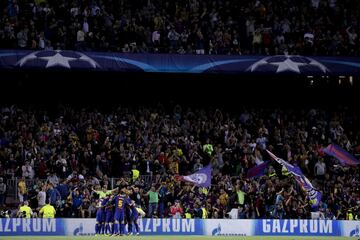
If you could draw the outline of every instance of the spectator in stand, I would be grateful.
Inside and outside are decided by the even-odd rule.
[[[314,171],[314,175],[318,178],[317,179],[321,180],[325,180],[326,166],[326,164],[325,164],[323,159],[321,158],[320,157],[318,161],[315,165]]]
[[[31,166],[29,161],[27,161],[26,160],[25,165],[22,166],[22,176],[25,178],[27,178],[32,179],[34,176],[34,172],[32,166]]]
[[[6,202],[6,197],[7,187],[2,177],[0,177],[0,207],[4,207]]]
[[[23,49],[27,47],[27,43],[28,39],[27,32],[25,29],[21,29],[17,34],[18,43],[18,47],[21,49]]]
[[[38,204],[38,208],[41,209],[46,203],[46,185],[44,184],[45,185],[41,186],[40,190],[38,192],[37,196]]]
[[[26,199],[27,201],[27,195],[28,191],[25,180],[25,179],[24,175],[19,182],[18,185],[18,195],[20,203],[23,203]]]
[[[180,35],[173,27],[169,32],[167,38],[168,36],[168,40],[169,38],[171,48],[176,49],[177,49],[178,45],[179,37],[180,39]]]
[[[66,179],[62,179],[60,183],[56,188],[60,194],[62,202],[63,201],[65,201],[69,195],[70,194],[69,187],[68,183],[67,183]]]
[[[283,218],[284,210],[284,203],[283,205],[284,199],[283,195],[284,189],[283,187],[281,190],[282,191],[277,192],[276,197],[275,203],[274,210],[273,214],[274,218],[281,219]]]
[[[57,187],[58,183],[59,185],[59,180],[58,178],[54,172],[53,172],[48,176],[47,181],[51,184],[53,185],[51,186]]]
[[[165,208],[167,204],[167,195],[169,194],[168,189],[166,182],[162,182],[159,191],[159,215],[160,217],[164,217],[165,215]]]
[[[199,203],[195,203],[194,206],[194,211],[193,209],[194,214],[194,218],[202,218],[203,214],[202,208],[201,207]]]
[[[82,208],[83,200],[83,196],[84,195],[80,194],[80,190],[77,188],[76,188],[71,192],[72,206],[72,216],[77,218],[81,217]]]
[[[82,174],[78,174],[78,172],[77,171],[73,171],[67,178],[68,181],[72,181],[77,182],[84,179],[84,176]]]
[[[149,196],[148,213],[148,217],[152,217],[157,215],[158,206],[159,196],[159,190],[157,190],[156,191],[155,186],[152,186],[150,190],[143,196]]]
[[[142,203],[141,198],[141,194],[139,190],[139,187],[135,186],[137,187],[133,187],[132,196],[131,194],[131,199],[135,201],[136,205],[139,207],[141,207]]]
[[[173,206],[170,207],[170,212],[172,217],[175,218],[182,218],[183,213],[183,209],[180,205],[180,202],[177,200],[176,200]]]
[[[219,201],[220,199],[220,204],[224,207],[226,207],[228,205],[228,201],[229,197],[227,193],[226,193],[224,189],[221,189],[220,192]]]
[[[253,44],[253,53],[256,54],[262,54],[262,34],[260,29],[256,29],[253,35],[252,46]]]
[[[48,185],[48,189],[46,195],[48,196],[49,202],[52,206],[57,206],[59,205],[59,201],[61,201],[61,196],[59,192],[56,188],[54,188],[53,184],[49,183]]]

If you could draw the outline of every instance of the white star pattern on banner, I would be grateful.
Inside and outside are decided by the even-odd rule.
[[[78,59],[77,58],[65,57],[60,54],[58,51],[55,55],[47,57],[40,57],[40,59],[43,59],[48,60],[47,65],[46,63],[46,68],[56,66],[62,66],[66,68],[70,68],[69,61],[73,61]]]
[[[303,66],[307,64],[305,63],[301,63],[292,61],[292,60],[288,58],[284,61],[278,62],[271,62],[270,64],[277,66],[278,66],[276,73],[287,71],[292,71],[297,73],[301,73],[300,72],[299,66]]]
[[[56,66],[71,69],[71,67],[69,63],[72,61],[76,61],[78,60],[86,62],[91,65],[92,68],[96,68],[99,67],[98,63],[92,59],[85,55],[79,52],[72,52],[81,57],[76,58],[78,57],[68,57],[63,55],[61,50],[57,50],[55,51],[47,51],[49,52],[53,52],[54,54],[50,56],[45,56],[41,57],[36,55],[41,52],[39,51],[30,53],[18,61],[18,65],[22,67],[26,63],[31,60],[46,60],[47,62],[45,68],[56,67]]]
[[[288,71],[294,72],[300,74],[301,72],[300,68],[298,67],[305,66],[313,66],[317,67],[320,71],[324,73],[329,72],[329,70],[322,64],[315,60],[311,58],[299,56],[293,56],[290,55],[286,56],[277,56],[267,57],[260,60],[251,65],[248,69],[248,71],[255,72],[261,66],[267,66],[271,65],[277,67],[276,72],[277,73]],[[278,57],[283,58],[286,60],[273,62],[271,60],[278,58]],[[306,60],[306,61],[301,62],[295,61],[294,62],[293,58],[298,58]]]

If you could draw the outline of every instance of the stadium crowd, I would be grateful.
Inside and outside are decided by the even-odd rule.
[[[311,218],[314,213],[325,219],[359,219],[360,185],[359,167],[340,166],[336,159],[324,155],[320,149],[333,141],[353,153],[359,152],[359,114],[353,109],[341,108],[337,110],[311,109],[244,109],[236,113],[218,109],[193,109],[178,105],[170,107],[159,104],[154,107],[140,107],[120,106],[111,110],[101,112],[92,107],[88,109],[62,106],[55,110],[49,111],[38,108],[13,106],[1,107],[0,119],[0,206],[6,216],[17,216],[18,210],[4,212],[11,209],[10,202],[6,203],[7,180],[18,178],[17,192],[19,200],[29,205],[35,216],[47,201],[56,208],[56,217],[95,217],[99,197],[103,197],[116,192],[117,187],[124,189],[135,203],[145,211],[148,217],[243,218]],[[265,150],[269,149],[283,159],[300,167],[316,188],[324,194],[318,209],[310,208],[306,195],[292,177],[286,174],[276,162],[272,161],[264,176],[248,179],[246,175],[249,169],[270,159]],[[174,176],[191,174],[209,164],[213,167],[212,187],[201,188],[186,182],[176,181]],[[110,178],[116,178],[115,190],[111,189]],[[143,175],[152,176],[151,181],[144,181]]]
[[[309,0],[305,1],[285,0],[247,0],[243,1],[233,0],[182,0],[171,1],[149,0],[116,1],[110,0],[74,1],[60,0],[9,0],[0,2],[1,15],[0,20],[0,48],[17,49],[69,49],[83,51],[114,51],[121,52],[199,54],[266,54],[341,55],[359,56],[359,16],[360,2],[348,0]]]

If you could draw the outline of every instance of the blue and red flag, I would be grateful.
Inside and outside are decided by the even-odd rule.
[[[190,182],[193,183],[198,186],[203,187],[210,187],[211,185],[212,169],[211,164],[190,175],[186,176],[175,176],[176,179],[182,181]]]
[[[265,162],[264,162],[248,170],[247,174],[247,178],[249,178],[249,179],[254,177],[258,177],[263,175],[265,174],[265,170],[269,164],[271,162],[267,161]]]
[[[312,184],[309,180],[302,172],[300,168],[291,164],[284,160],[278,157],[271,152],[267,150],[266,150],[272,158],[287,169],[294,177],[297,182],[301,187],[307,194],[310,203],[312,207],[317,207],[319,204],[322,198],[322,193],[315,189]]]
[[[324,152],[329,155],[336,158],[337,159],[344,165],[356,166],[356,165],[360,164],[360,160],[357,159],[349,153],[339,146],[333,143],[324,148],[323,147],[323,152]]]

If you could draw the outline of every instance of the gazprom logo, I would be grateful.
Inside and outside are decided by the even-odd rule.
[[[358,225],[357,224],[356,228],[351,231],[349,235],[351,237],[360,237],[360,226]]]
[[[83,223],[80,223],[80,226],[74,230],[73,235],[78,236],[87,236],[96,235],[93,233],[84,233],[84,230]]]
[[[222,229],[220,224],[220,222],[216,228],[212,230],[212,236],[246,236],[246,233],[239,233],[233,232],[231,229],[230,232],[226,231],[226,230],[222,232]]]
[[[316,220],[300,219],[302,220],[294,219],[289,220],[287,219],[282,220],[276,219],[272,220],[268,219],[262,221],[262,232],[272,234],[270,233],[291,234],[298,234],[296,233],[305,234],[314,234],[333,235],[333,221],[329,220]]]
[[[3,233],[21,233],[19,232],[26,233],[55,233],[57,232],[56,223],[56,219],[50,219],[52,218],[47,219],[35,218],[31,219],[25,218],[11,218],[1,219],[0,217],[0,234]]]
[[[221,226],[219,223],[218,227],[213,230],[212,233],[213,236],[216,236],[221,234]]]
[[[195,219],[143,219],[143,221],[140,221],[139,224],[140,232],[149,233],[195,233]]]

